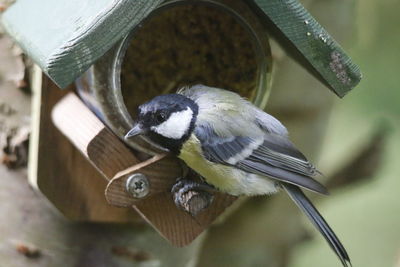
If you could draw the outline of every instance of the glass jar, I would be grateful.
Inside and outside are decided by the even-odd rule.
[[[266,31],[255,13],[243,0],[173,0],[165,2],[152,12],[122,40],[100,59],[76,82],[79,94],[86,103],[113,132],[122,139],[132,126],[136,115],[137,106],[160,94],[172,93],[181,87],[200,84],[232,90],[249,99],[260,108],[265,108],[270,88],[272,61],[268,38]],[[160,151],[157,147],[139,137],[133,140],[124,141],[132,148],[151,155]]]

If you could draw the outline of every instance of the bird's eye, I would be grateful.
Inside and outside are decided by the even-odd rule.
[[[158,122],[160,123],[165,121],[166,119],[166,114],[162,112],[156,114],[156,118],[157,122]]]

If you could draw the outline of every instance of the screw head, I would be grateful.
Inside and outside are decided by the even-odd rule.
[[[126,184],[126,189],[129,194],[135,198],[142,198],[149,194],[150,188],[149,182],[146,176],[140,173],[137,173],[132,175],[127,179]]]

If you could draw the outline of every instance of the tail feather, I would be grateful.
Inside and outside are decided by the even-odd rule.
[[[305,195],[299,187],[289,184],[282,184],[282,185],[291,198],[297,205],[307,216],[324,237],[327,241],[330,246],[334,251],[342,263],[344,267],[347,267],[351,266],[350,259],[345,249],[333,231],[324,219],[311,202]]]

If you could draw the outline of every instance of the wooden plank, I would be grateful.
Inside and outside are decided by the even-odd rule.
[[[172,186],[175,182],[176,178],[182,175],[179,164],[177,165],[176,159],[163,155],[157,155],[152,158],[117,174],[109,183],[106,190],[106,197],[109,202],[114,205],[124,207],[132,207],[152,226],[156,229],[158,233],[168,240],[174,245],[180,247],[188,245],[200,234],[228,207],[238,198],[220,193],[215,193],[213,201],[209,207],[201,212],[194,218],[186,212],[177,209],[170,192]],[[130,196],[125,189],[126,181],[130,175],[139,172],[145,174],[148,179],[151,186],[148,197],[141,199],[135,199]]]
[[[214,200],[210,206],[205,210],[201,212],[194,218],[186,212],[177,209],[173,201],[169,192],[165,192],[144,201],[139,202],[134,206],[135,210],[141,214],[143,218],[159,232],[162,236],[168,240],[175,246],[182,247],[189,244],[199,235],[228,207],[238,198],[231,196],[219,193],[215,195]]]
[[[328,33],[297,0],[253,0],[258,7],[269,25],[273,25],[277,28],[269,28],[271,34],[276,38],[289,54],[310,71],[316,78],[320,80],[341,98],[359,83],[362,75],[357,65],[353,63],[349,56],[345,53],[341,47]]]
[[[131,174],[138,172],[145,175],[148,179],[150,184],[150,189],[147,197],[150,197],[160,193],[169,192],[176,181],[177,178],[182,177],[182,167],[176,159],[172,157],[168,157],[164,154],[158,154],[148,160],[135,165],[116,174],[107,186],[105,195],[108,202],[113,205],[121,207],[131,207],[136,204],[143,199],[136,199],[129,195],[125,189],[127,180]]]
[[[2,15],[2,21],[7,31],[23,49],[59,87],[65,87],[71,83],[119,40],[161,3],[163,0],[88,0],[84,1],[74,0],[42,0],[38,1],[26,0],[18,0]]]
[[[68,138],[81,153],[93,163],[92,165],[101,173],[106,180],[110,180],[113,177],[120,171],[125,169],[140,162],[122,142],[108,129],[104,125],[83,103],[75,94],[70,93],[55,105],[52,111],[52,118],[54,123],[61,132],[67,135]]]
[[[30,144],[29,177],[30,182],[42,192],[58,210],[68,218],[77,221],[116,222],[136,222],[141,221],[140,216],[134,212],[124,209],[117,208],[109,205],[104,198],[104,192],[107,182],[85,158],[60,132],[53,124],[50,117],[51,111],[55,103],[61,99],[68,91],[60,91],[55,84],[51,82],[49,78],[36,71],[34,82],[34,111],[32,115],[33,130]],[[40,82],[43,75],[43,83]]]

